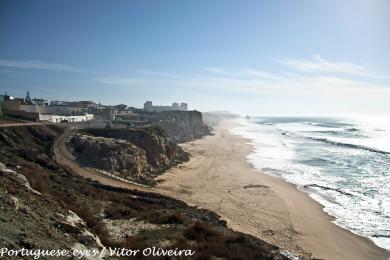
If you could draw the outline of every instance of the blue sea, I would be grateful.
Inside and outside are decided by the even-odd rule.
[[[257,170],[282,178],[286,181],[297,185],[299,189],[308,192],[310,196],[322,204],[326,212],[335,217],[334,223],[357,234],[369,237],[380,247],[390,250],[390,118],[380,117],[372,118],[336,118],[260,117],[248,119],[243,119],[240,127],[234,128],[232,132],[252,140],[255,150],[248,156],[248,160]]]

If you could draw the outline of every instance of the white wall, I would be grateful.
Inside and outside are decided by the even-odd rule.
[[[78,116],[63,116],[47,114],[41,114],[40,113],[39,118],[41,121],[48,121],[54,123],[60,123],[61,121],[76,122],[82,122],[91,120],[95,117],[94,116],[93,114],[89,114]]]

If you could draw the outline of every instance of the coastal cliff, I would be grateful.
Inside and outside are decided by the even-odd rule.
[[[211,134],[211,128],[204,123],[202,113],[198,111],[164,111],[162,112],[141,112],[139,116],[144,120],[148,120],[150,122],[154,125],[158,125],[176,142],[180,143],[194,140]]]
[[[178,164],[189,160],[188,154],[181,149],[160,127],[155,126],[138,129],[84,129],[78,134],[74,135],[70,142],[75,150],[74,154],[79,162],[85,166],[99,169],[115,173],[125,178],[131,179],[138,182],[149,184],[154,184],[153,178],[168,169]]]
[[[62,128],[49,125],[0,128],[0,200],[2,207],[0,214],[0,247],[15,249],[45,249],[49,248],[72,249],[95,249],[101,252],[104,247],[116,247],[136,249],[142,249],[154,246],[165,250],[177,248],[196,251],[189,259],[202,259],[215,257],[221,259],[288,259],[280,253],[278,248],[249,235],[232,231],[218,215],[210,211],[191,207],[181,201],[158,194],[106,186],[82,177],[71,170],[57,163],[53,153],[54,140],[64,133]],[[142,151],[127,143],[124,148],[138,155],[147,157]],[[156,144],[163,140],[155,140]],[[115,149],[121,149],[120,145]]]

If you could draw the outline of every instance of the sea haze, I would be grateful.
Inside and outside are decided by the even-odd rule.
[[[379,246],[390,250],[390,120],[383,118],[307,118],[258,117],[242,121],[242,125],[231,131],[236,134],[251,139],[256,149],[248,157],[249,162],[257,169],[269,174],[277,176],[297,185],[299,189],[307,191],[316,200],[325,206],[325,211],[335,217],[335,223],[356,233],[369,237]]]

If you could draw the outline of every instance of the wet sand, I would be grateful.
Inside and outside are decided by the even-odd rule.
[[[297,190],[296,186],[285,182],[281,179],[258,172],[246,162],[246,157],[253,149],[248,140],[229,132],[237,123],[230,121],[223,121],[215,130],[215,135],[181,145],[185,150],[191,153],[191,160],[167,172],[158,178],[164,181],[157,186],[161,193],[175,197],[190,204],[215,211],[235,230],[250,234],[289,251],[297,255],[308,256],[324,259],[352,259],[356,260],[381,259],[389,259],[390,252],[377,247],[371,240],[354,234],[332,223],[332,217],[325,213],[322,206],[311,198],[305,193]]]

